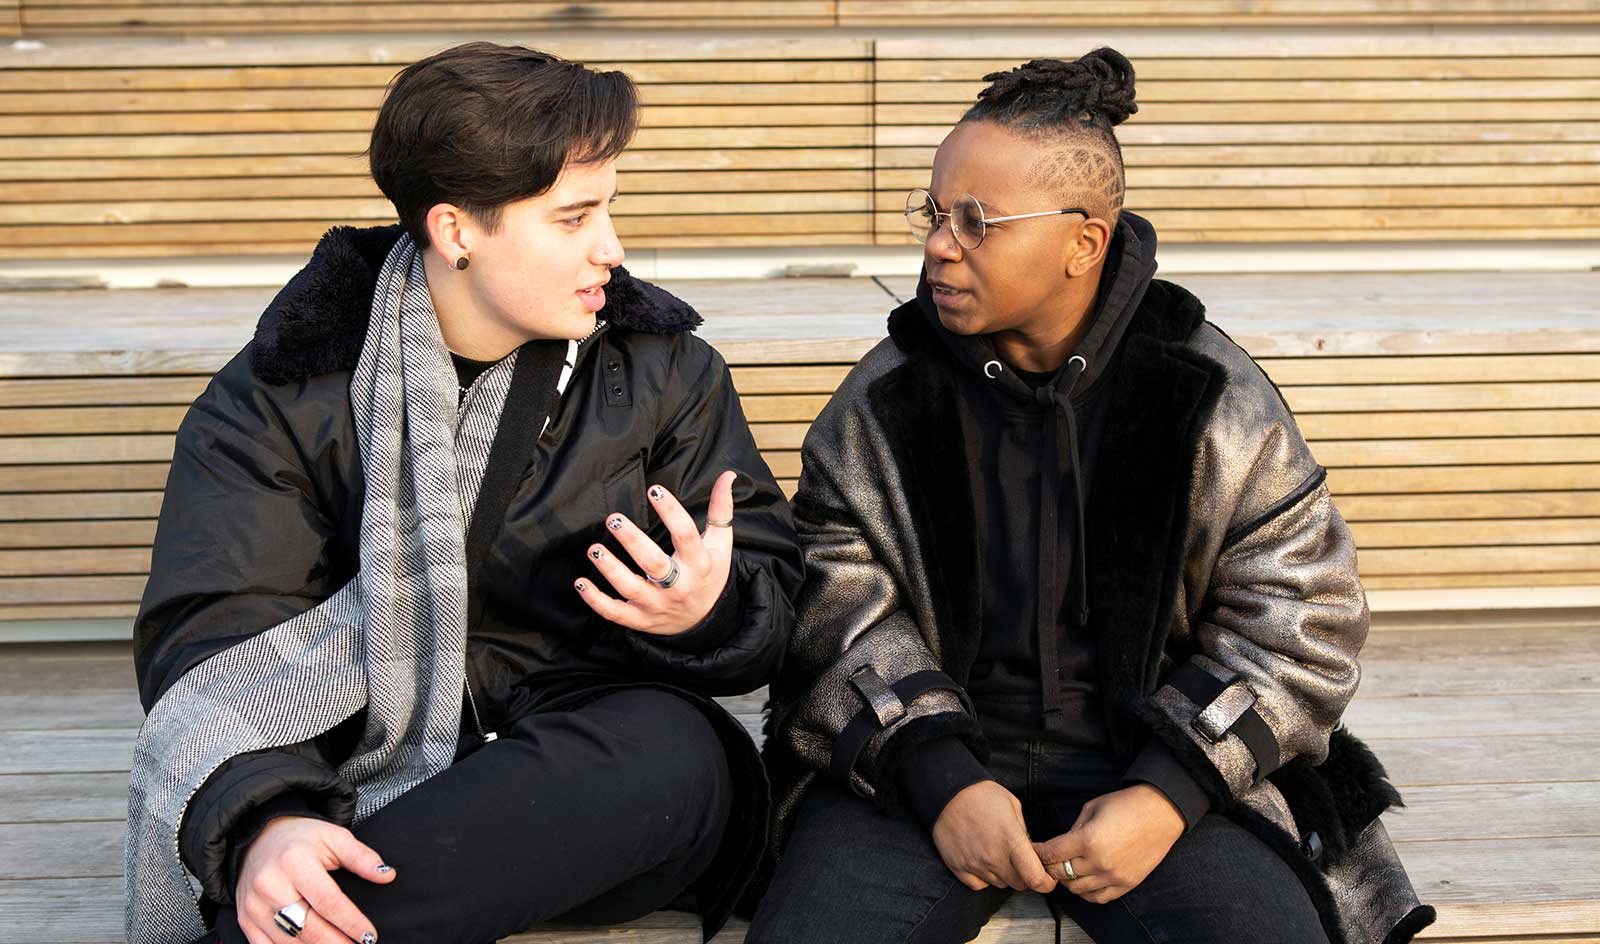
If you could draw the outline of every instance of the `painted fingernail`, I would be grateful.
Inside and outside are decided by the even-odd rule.
[[[657,501],[661,500],[664,494],[664,490],[659,486],[652,486],[649,491],[649,494],[652,499]]]
[[[380,864],[376,867],[376,871],[381,874],[386,874],[393,871],[393,868],[385,864]]]
[[[376,944],[377,938],[376,934],[370,931],[368,931],[363,933],[360,940],[362,944]]]
[[[607,525],[612,531],[620,531],[623,526],[623,520],[621,516],[615,516],[608,520]]]
[[[590,551],[591,557],[596,560],[602,559],[603,553],[602,548],[595,548]]]
[[[587,588],[586,582],[582,580],[577,580],[574,585],[579,592],[585,592]]]

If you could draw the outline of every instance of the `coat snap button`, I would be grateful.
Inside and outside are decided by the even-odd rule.
[[[614,396],[621,396],[623,393],[623,388],[620,386],[613,386],[611,390]]]
[[[610,361],[607,365],[607,369],[612,372],[616,372],[620,370],[620,363],[616,361]]]

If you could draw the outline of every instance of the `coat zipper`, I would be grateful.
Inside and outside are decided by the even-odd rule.
[[[470,676],[470,668],[464,666],[464,688],[476,731],[484,744],[498,740],[498,735],[492,731],[487,731],[484,727],[474,694]],[[599,320],[590,333],[578,341],[578,352],[574,359],[573,368],[574,374],[589,346],[589,342],[608,327],[606,320]],[[480,375],[468,388],[457,412],[458,421],[465,410],[468,401],[484,375]]]
[[[481,719],[472,690],[470,678],[464,678],[464,684],[475,727],[482,741],[486,743],[496,740],[498,736],[495,732],[485,731]]]

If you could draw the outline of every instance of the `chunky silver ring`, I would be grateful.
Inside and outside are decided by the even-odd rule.
[[[712,519],[708,517],[705,523],[709,526],[731,528],[733,524],[733,518],[721,519]]]
[[[274,916],[274,922],[278,928],[291,937],[297,937],[303,932],[308,914],[305,904],[300,901],[296,901],[279,909]]]
[[[673,586],[677,581],[680,575],[679,565],[675,558],[669,558],[669,570],[663,577],[657,578],[646,574],[646,579],[664,589],[667,589]]]
[[[1062,869],[1064,874],[1068,880],[1074,880],[1079,877],[1074,870],[1069,859],[1061,862]]]

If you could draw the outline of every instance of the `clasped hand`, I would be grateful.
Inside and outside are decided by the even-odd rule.
[[[645,576],[640,575],[597,542],[588,549],[588,558],[623,599],[614,599],[585,578],[575,581],[576,589],[586,604],[603,618],[624,627],[652,635],[678,635],[696,626],[707,616],[721,594],[729,576],[733,546],[733,471],[726,471],[715,481],[708,507],[706,532],[700,533],[692,517],[666,488],[655,484],[647,490],[652,505],[671,536],[675,552],[668,556],[649,535],[621,513],[611,513],[605,523]]]
[[[1030,841],[1018,799],[992,779],[968,786],[947,804],[933,827],[933,839],[944,862],[964,885],[976,891],[988,886],[1048,892],[1059,885],[1089,902],[1105,905],[1138,886],[1165,857],[1184,830],[1184,820],[1174,804],[1152,785],[1138,784],[1097,798],[1087,803],[1069,831],[1043,842]],[[1069,861],[1076,878],[1068,878],[1061,863]]]

